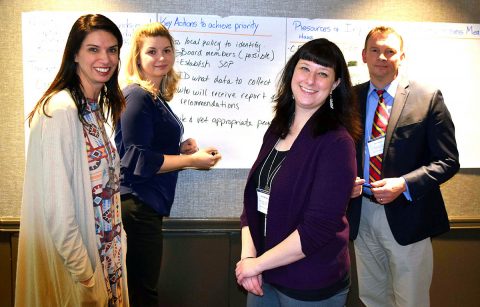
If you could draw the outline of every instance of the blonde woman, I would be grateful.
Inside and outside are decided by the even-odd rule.
[[[129,272],[130,303],[135,306],[158,306],[158,296],[156,287],[158,282],[162,252],[162,218],[168,216],[174,199],[175,189],[179,170],[187,168],[210,169],[222,158],[214,146],[199,150],[194,139],[188,139],[182,142],[183,125],[167,103],[174,96],[179,78],[173,68],[175,60],[175,51],[173,39],[167,29],[160,23],[151,23],[138,28],[133,36],[131,50],[126,63],[126,75],[127,85],[123,90],[127,105],[116,130],[115,139],[121,159],[122,178],[121,183],[122,205],[122,216],[128,237],[127,265]]]

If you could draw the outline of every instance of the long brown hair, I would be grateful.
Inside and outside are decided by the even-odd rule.
[[[123,43],[122,35],[119,29],[111,20],[104,16],[99,14],[87,14],[78,18],[72,27],[67,40],[60,68],[56,76],[50,86],[36,104],[34,108],[29,114],[27,118],[30,124],[35,113],[41,109],[46,116],[50,116],[46,113],[46,106],[49,100],[57,93],[65,89],[69,90],[78,109],[78,115],[81,122],[85,123],[83,116],[85,105],[85,97],[82,91],[82,87],[80,78],[77,73],[77,64],[75,61],[75,56],[79,51],[86,36],[92,32],[98,30],[102,30],[110,33],[117,39],[118,45],[118,56],[120,53],[120,49]],[[108,115],[104,118],[110,117],[114,129],[120,117],[120,115],[125,106],[125,100],[118,83],[118,77],[119,67],[117,66],[111,78],[105,84],[100,93],[99,103],[101,111],[106,110]]]

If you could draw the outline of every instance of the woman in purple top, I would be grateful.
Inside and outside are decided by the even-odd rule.
[[[160,23],[151,23],[138,28],[134,34],[130,53],[126,65],[128,87],[123,90],[126,101],[126,108],[116,129],[115,139],[121,159],[121,171],[122,217],[128,237],[127,265],[129,280],[128,287],[131,306],[159,306],[157,289],[162,253],[162,218],[169,215],[174,198],[178,170],[186,168],[209,169],[217,163],[221,156],[215,148],[198,149],[195,139],[188,139],[182,142],[183,124],[168,105],[167,101],[171,100],[176,89],[179,78],[173,68],[175,60],[175,51],[172,37],[166,28]]]
[[[302,46],[290,59],[283,70],[276,95],[275,117],[265,135],[261,149],[247,179],[244,197],[244,209],[241,217],[242,233],[242,244],[241,259],[237,264],[236,272],[237,282],[248,291],[247,306],[344,306],[350,282],[349,278],[348,225],[346,217],[346,209],[356,175],[354,140],[358,139],[361,133],[355,98],[352,94],[350,76],[343,54],[335,44],[325,39],[315,39]]]

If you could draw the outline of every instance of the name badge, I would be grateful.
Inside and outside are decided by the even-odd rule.
[[[266,215],[268,211],[269,195],[266,191],[261,189],[257,189],[257,210],[262,213]]]
[[[376,156],[382,154],[383,152],[385,140],[385,136],[383,136],[371,140],[368,142],[368,146],[370,157]]]

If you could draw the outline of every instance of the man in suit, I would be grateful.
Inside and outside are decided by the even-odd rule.
[[[429,292],[433,268],[431,237],[449,231],[449,221],[439,186],[452,177],[460,169],[453,123],[440,91],[399,76],[399,67],[405,57],[402,37],[394,29],[387,27],[378,27],[371,30],[367,36],[362,54],[363,60],[368,66],[370,81],[356,86],[364,127],[365,138],[357,145],[358,175],[364,179],[357,178],[348,211],[350,226],[350,235],[355,247],[360,298],[366,306],[429,306]]]

